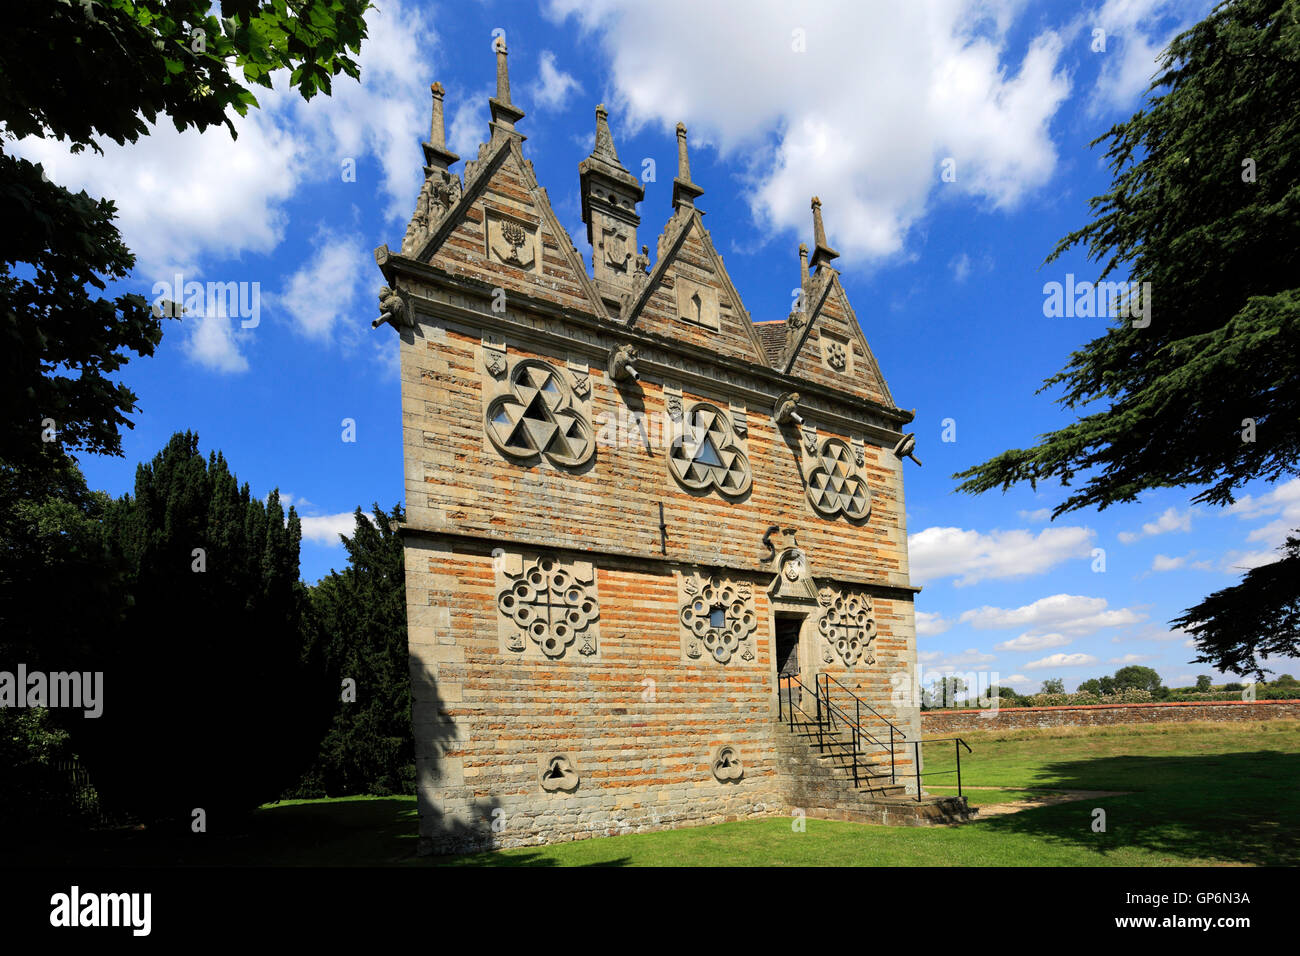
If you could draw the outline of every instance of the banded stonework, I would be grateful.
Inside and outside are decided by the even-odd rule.
[[[593,152],[578,164],[582,211],[595,261],[582,261],[523,151],[522,110],[511,101],[505,44],[496,43],[497,84],[488,136],[461,174],[443,139],[443,90],[437,85],[422,188],[400,252],[376,250],[385,285],[381,320],[399,335],[407,523],[403,528],[422,852],[524,845],[789,812],[808,782],[794,774],[787,729],[777,720],[779,671],[809,685],[829,674],[908,734],[919,736],[919,713],[890,695],[900,676],[914,672],[916,652],[899,445],[912,414],[898,409],[844,293],[814,200],[812,256],[804,245],[788,265],[802,292],[788,317],[754,323],[704,225],[684,127],[677,127],[678,168],[661,230],[640,230],[641,181],[621,164],[604,107],[597,107]]]

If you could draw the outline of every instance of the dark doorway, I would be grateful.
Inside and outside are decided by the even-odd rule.
[[[800,673],[798,652],[799,648],[799,637],[803,618],[799,616],[777,614],[775,621],[776,628],[775,639],[776,659],[778,670],[778,677],[798,677]]]

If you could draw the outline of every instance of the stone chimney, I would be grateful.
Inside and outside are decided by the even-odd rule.
[[[644,199],[644,188],[639,179],[623,166],[619,160],[609,127],[606,108],[603,104],[596,107],[595,141],[591,154],[579,164],[582,219],[587,227],[587,238],[592,247],[593,274],[596,285],[605,297],[616,300],[632,289],[637,266],[637,231],[640,221],[636,205]]]
[[[815,246],[811,261],[812,267],[819,269],[821,265],[827,264],[834,259],[839,257],[839,253],[830,247],[827,242],[822,218],[820,198],[814,196],[811,201],[814,223],[814,238]]]

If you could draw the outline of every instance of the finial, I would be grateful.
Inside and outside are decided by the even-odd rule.
[[[504,35],[498,34],[494,40],[493,47],[496,53],[496,95],[489,101],[495,138],[497,129],[520,138],[514,129],[514,123],[524,116],[523,111],[512,105],[507,60],[507,49]]]
[[[808,284],[809,272],[808,246],[804,243],[800,243],[798,248],[800,261],[800,270],[801,288],[806,289]]]
[[[614,144],[608,123],[608,114],[604,104],[599,104],[596,108],[596,125],[595,142],[592,155],[605,160],[615,165],[621,165]]]
[[[443,99],[445,91],[441,83],[436,81],[430,85],[432,100],[432,107],[429,140],[421,145],[425,155],[426,175],[433,169],[447,170],[450,165],[460,159],[457,155],[447,150],[445,140]]]
[[[507,59],[507,49],[504,36],[498,35],[495,39],[494,44],[497,60],[497,77],[496,98],[506,104],[511,104]]]
[[[444,89],[440,82],[435,82],[430,86],[432,97],[432,116],[430,138],[430,143],[438,147],[445,147],[445,138],[443,108]]]
[[[678,154],[678,168],[677,177],[685,182],[691,182],[691,176],[689,162],[687,135],[687,129],[683,123],[679,122],[676,127],[676,131]]]
[[[814,237],[815,245],[811,263],[813,267],[818,268],[824,263],[828,263],[840,255],[828,245],[823,224],[820,198],[814,195],[811,201],[814,223]]]
[[[703,190],[692,182],[689,161],[687,138],[687,129],[683,123],[679,122],[676,127],[676,132],[678,152],[678,172],[674,182],[673,206],[675,210],[682,205],[693,206],[695,198],[702,194]]]

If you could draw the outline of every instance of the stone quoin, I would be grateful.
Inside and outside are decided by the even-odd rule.
[[[593,260],[584,263],[537,181],[517,126],[525,113],[511,102],[506,44],[498,39],[489,136],[459,174],[443,137],[443,88],[435,82],[423,185],[400,251],[375,250],[384,283],[379,321],[399,334],[407,521],[403,527],[422,853],[450,853],[804,811],[845,814],[800,768],[802,747],[779,716],[779,690],[812,709],[785,674],[809,688],[826,673],[913,741],[920,738],[919,710],[893,696],[915,680],[916,647],[899,448],[914,413],[898,409],[835,271],[818,198],[812,200],[814,250],[790,261],[797,306],[786,319],[753,322],[702,221],[703,189],[691,179],[687,129],[678,125],[671,211],[655,241],[642,241],[643,183],[621,164],[604,106],[596,107],[593,151],[578,164],[582,212]],[[912,750],[901,746],[894,756],[897,798],[914,791]]]

